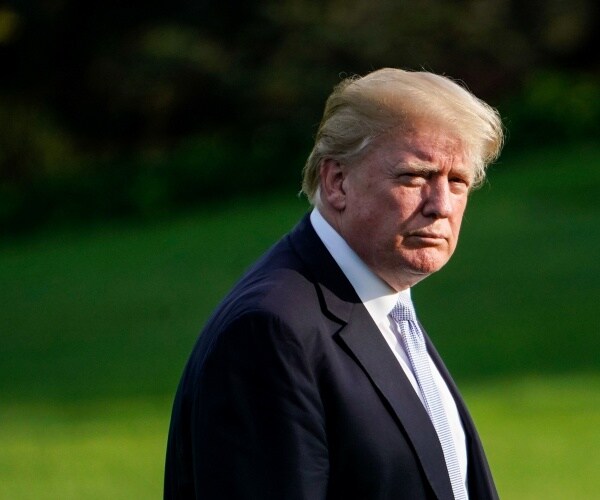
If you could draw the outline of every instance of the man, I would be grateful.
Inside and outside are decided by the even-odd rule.
[[[167,452],[165,498],[242,499],[489,499],[498,497],[480,441],[461,397],[435,349],[414,317],[409,288],[441,268],[454,252],[469,192],[483,180],[486,166],[498,156],[502,142],[502,127],[496,111],[447,78],[429,73],[382,69],[360,78],[344,80],[329,97],[313,150],[304,169],[303,190],[314,205],[314,210],[252,267],[211,316],[193,351],[182,378],[174,404]]]

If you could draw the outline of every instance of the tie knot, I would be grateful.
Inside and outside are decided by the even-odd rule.
[[[406,303],[400,298],[390,313],[390,315],[394,320],[398,322],[403,321],[416,321],[416,315],[412,303]]]

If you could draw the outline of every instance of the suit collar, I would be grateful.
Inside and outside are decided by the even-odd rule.
[[[453,495],[441,447],[432,424],[422,404],[386,342],[350,283],[313,229],[308,216],[305,216],[289,236],[292,245],[309,269],[319,293],[324,313],[342,327],[337,329],[338,338],[350,350],[369,378],[388,408],[396,418],[400,427],[404,429],[413,447],[433,490],[439,499],[452,499]]]
[[[289,238],[292,246],[309,271],[310,277],[318,288],[324,311],[329,315],[333,315],[335,319],[344,324],[348,322],[353,306],[361,302],[354,289],[316,233],[310,222],[308,213],[290,233]]]

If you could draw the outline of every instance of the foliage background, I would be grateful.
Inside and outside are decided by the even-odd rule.
[[[0,83],[0,229],[10,234],[49,224],[126,215],[148,217],[230,196],[296,184],[326,97],[342,75],[361,74],[383,66],[430,70],[462,80],[478,95],[499,108],[506,119],[512,147],[597,136],[600,132],[600,90],[598,56],[600,6],[592,0],[522,2],[515,0],[406,1],[270,0],[244,2],[196,0],[140,1],[19,0],[0,7],[0,63],[4,73]]]
[[[491,170],[489,184],[473,195],[457,254],[447,268],[414,289],[423,320],[463,390],[480,428],[504,498],[592,498],[598,490],[600,432],[598,303],[600,276],[598,267],[600,166],[600,68],[597,52],[600,5],[590,0],[520,2],[516,0],[312,1],[307,0],[124,2],[113,0],[14,0],[0,5],[0,335],[0,443],[0,498],[159,498],[170,404],[181,369],[203,321],[240,273],[307,210],[307,204],[294,196],[326,96],[341,77],[386,66],[431,70],[457,78],[501,111],[509,136],[500,164]]]

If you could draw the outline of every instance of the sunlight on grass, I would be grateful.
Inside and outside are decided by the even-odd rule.
[[[484,443],[501,498],[530,500],[539,499],[587,499],[596,498],[600,489],[600,409],[600,376],[551,377],[529,378],[495,382],[481,387],[471,387],[464,393]]]
[[[164,450],[169,416],[169,402],[165,400],[156,401],[109,401],[58,405],[14,404],[0,410],[2,425],[0,429],[0,499],[141,499],[162,498],[162,491]]]
[[[0,499],[144,499],[161,498],[165,444],[169,419],[170,399],[154,399],[145,401],[109,401],[60,404],[10,404],[0,411],[0,443]],[[501,497],[514,500],[592,498],[600,491],[600,455],[597,451],[600,447],[600,376],[556,378],[528,378],[502,381],[467,387],[464,392],[483,439]]]

